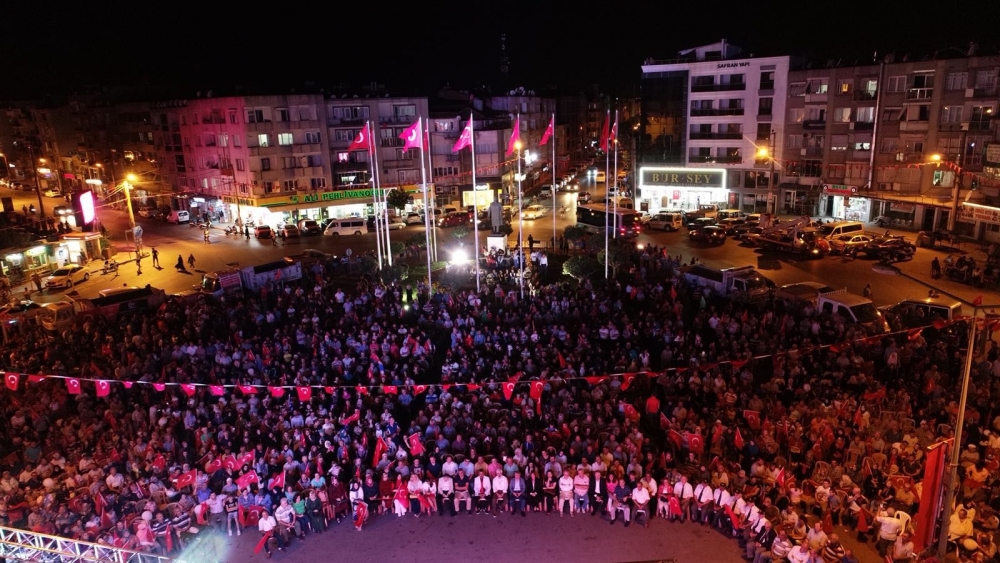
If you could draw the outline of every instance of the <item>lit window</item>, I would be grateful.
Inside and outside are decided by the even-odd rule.
[[[293,133],[278,133],[278,144],[281,146],[285,146],[293,144]]]
[[[263,147],[270,147],[269,139],[269,135],[265,133],[260,133],[262,134],[258,134],[258,146]]]

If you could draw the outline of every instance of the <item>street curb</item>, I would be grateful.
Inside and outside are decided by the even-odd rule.
[[[966,301],[962,298],[956,295],[941,289],[930,284],[925,281],[902,271],[901,269],[894,267],[898,271],[898,275],[900,275],[923,285],[928,288],[933,290],[941,295],[946,295],[966,305],[972,306],[971,302]]]

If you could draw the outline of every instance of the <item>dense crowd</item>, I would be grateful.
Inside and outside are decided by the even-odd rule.
[[[711,525],[740,542],[748,560],[806,562],[854,560],[832,528],[842,523],[898,562],[914,559],[910,530],[919,500],[925,448],[953,433],[966,332],[962,323],[871,338],[845,319],[774,299],[760,306],[735,303],[686,285],[677,271],[683,261],[660,247],[642,248],[613,282],[543,283],[538,261],[524,300],[515,286],[484,285],[482,291],[410,285],[349,284],[327,276],[330,265],[315,264],[303,281],[273,285],[254,295],[172,300],[158,310],[109,322],[99,317],[56,336],[30,326],[4,346],[0,367],[10,372],[115,381],[113,392],[99,398],[85,382],[82,394],[69,394],[63,382],[52,377],[0,395],[4,472],[0,482],[0,517],[5,525],[158,553],[177,551],[197,532],[243,533],[256,527],[267,555],[290,542],[350,519],[358,530],[377,515],[544,514],[601,516],[612,524],[661,518]],[[975,357],[962,465],[964,487],[949,532],[963,558],[996,561],[994,542],[1000,496],[995,455],[1000,447],[1000,414],[992,411],[1000,366],[996,344],[990,341]]]

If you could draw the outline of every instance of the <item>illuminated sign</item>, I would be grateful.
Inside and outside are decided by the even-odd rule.
[[[95,213],[95,203],[92,191],[86,191],[74,196],[78,202],[76,207],[82,214],[84,224],[89,224],[93,222],[96,216]]]
[[[686,187],[709,188],[726,188],[726,170],[722,169],[682,168],[653,167],[641,167],[640,172],[640,187]]]
[[[958,219],[964,222],[984,222],[992,224],[1000,224],[1000,208],[970,203],[965,202],[959,209]]]

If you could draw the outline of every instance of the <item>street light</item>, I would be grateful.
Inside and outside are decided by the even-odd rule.
[[[773,192],[773,184],[775,169],[775,162],[772,150],[767,147],[760,147],[757,152],[757,160],[768,159],[770,164],[770,170],[768,180],[768,199],[766,209],[770,205],[772,215],[776,215],[776,201]],[[770,140],[773,141],[774,135],[773,131]]]
[[[39,213],[41,218],[45,219],[45,210],[40,187],[40,169],[38,165],[34,163],[34,159],[33,152],[29,145],[29,157],[32,158],[34,173],[36,184],[36,194],[39,205]],[[43,165],[46,163],[46,158],[39,158],[37,162]]]
[[[517,153],[517,177],[516,177],[518,188],[518,217],[519,221],[518,246],[520,272],[519,280],[520,296],[522,300],[524,297],[524,289],[523,285],[524,279],[524,267],[525,257],[523,251],[523,215],[522,192],[522,183],[523,177],[521,169],[521,158],[522,142],[518,140],[513,144]]]
[[[129,219],[130,228],[134,229],[135,225],[135,221],[133,211],[130,193],[131,187],[131,183],[138,181],[138,177],[134,174],[130,173],[126,175],[126,179],[123,183],[123,187],[125,195],[126,203]]]

